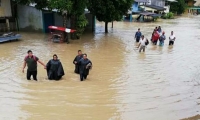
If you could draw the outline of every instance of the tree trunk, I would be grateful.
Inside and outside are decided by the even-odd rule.
[[[66,29],[67,25],[67,15],[65,13],[63,16],[63,25]],[[68,42],[66,43],[68,44],[69,43],[67,33],[65,32],[63,32],[63,37],[64,41]]]
[[[71,29],[75,29],[73,30],[77,29],[75,27],[76,22],[75,24],[75,15],[72,15],[71,18]],[[75,39],[75,33],[71,33],[71,39]]]
[[[108,22],[105,22],[105,33],[108,33]]]

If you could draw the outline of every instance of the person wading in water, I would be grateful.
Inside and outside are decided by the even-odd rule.
[[[155,29],[152,35],[152,41],[154,45],[157,45],[157,42],[160,36],[159,35],[158,31]]]
[[[147,44],[148,46],[149,42],[146,38],[145,39],[143,34],[139,42],[138,49],[139,47],[139,51],[140,53],[143,49],[143,52],[145,52],[145,48]]]
[[[173,32],[174,31],[171,31],[171,35],[169,37],[169,46],[172,45],[174,45],[174,40],[175,42],[176,37]]]
[[[80,75],[80,80],[83,81],[83,79],[87,79],[87,77],[89,73],[89,71],[92,67],[92,62],[87,58],[87,54],[83,54],[83,58],[78,62]]]
[[[160,43],[159,42],[159,46],[164,46],[164,42],[166,38],[165,33],[166,32],[163,32],[159,39]]]
[[[75,68],[74,72],[78,74],[79,74],[79,67],[78,62],[83,58],[82,51],[80,50],[78,50],[78,54],[73,61],[74,66],[75,64]]]
[[[139,42],[142,34],[140,31],[140,27],[137,32],[136,31],[135,36],[136,42]]]
[[[65,76],[64,70],[62,64],[58,58],[58,57],[55,53],[53,56],[53,59],[49,60],[49,61],[46,66],[48,79],[51,80],[60,80],[61,79],[64,74]]]
[[[27,80],[31,80],[31,75],[32,75],[34,80],[37,81],[37,62],[38,62],[42,65],[43,65],[46,70],[46,67],[44,63],[40,61],[38,57],[34,56],[31,50],[30,49],[27,53],[29,54],[25,57],[23,66],[22,71],[24,74],[24,70],[26,66],[27,63]]]

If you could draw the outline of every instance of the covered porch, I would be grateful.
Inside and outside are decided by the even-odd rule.
[[[195,6],[197,7],[192,7],[188,8],[188,13],[191,13],[193,15],[199,15],[200,13],[200,6]]]

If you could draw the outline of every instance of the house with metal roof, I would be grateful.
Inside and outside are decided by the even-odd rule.
[[[200,0],[187,0],[185,1],[188,7],[188,13],[190,13],[194,15],[196,15],[200,14]]]
[[[15,30],[16,28],[16,24],[15,24],[16,22],[14,17],[13,17],[11,4],[11,0],[0,0],[0,31],[2,32],[6,32],[11,30]]]

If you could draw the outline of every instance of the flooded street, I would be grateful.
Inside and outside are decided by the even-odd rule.
[[[195,116],[200,114],[200,55],[199,51],[200,43],[200,16],[187,16],[171,20],[166,20],[152,23],[118,22],[114,22],[114,29],[109,29],[110,34],[104,35],[104,23],[97,23],[97,29],[95,34],[86,34],[79,40],[71,40],[70,44],[64,44],[54,43],[47,41],[48,35],[33,33],[22,33],[23,39],[19,41],[0,44],[0,104],[1,120],[177,120]],[[39,63],[38,68],[38,81],[26,81],[26,73],[22,73],[23,60],[29,48],[42,61],[46,64],[48,60],[52,58],[53,54],[57,54],[63,65],[66,74],[61,81],[48,81],[45,69]],[[135,33],[139,27],[146,38],[150,39],[153,29],[157,26],[161,26],[166,33],[166,37],[168,38],[171,30],[173,30],[177,38],[173,47],[168,47],[168,39],[165,42],[164,47],[155,46],[149,44],[145,53],[139,53],[134,38]],[[86,81],[80,83],[79,75],[74,74],[74,69],[73,60],[79,49],[88,54],[88,58],[93,62],[93,67]]]

